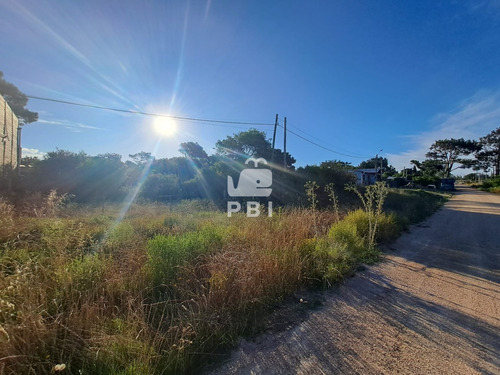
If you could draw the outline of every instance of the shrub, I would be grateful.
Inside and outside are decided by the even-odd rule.
[[[379,253],[369,240],[369,230],[370,226],[368,214],[360,209],[349,214],[341,221],[332,226],[328,234],[329,241],[333,241],[335,247],[341,247],[351,252],[356,261],[371,263],[377,260]]]
[[[481,186],[481,189],[484,190],[492,192],[498,192],[499,189],[500,191],[500,175],[499,177],[495,177],[484,181]]]
[[[213,251],[220,247],[223,242],[223,236],[221,228],[211,227],[207,227],[197,232],[189,232],[178,236],[170,235],[168,236],[160,235],[148,241],[147,248],[147,252],[148,258],[146,266],[148,272],[152,279],[154,284],[158,285],[171,282],[174,280],[177,273],[178,267],[188,260]]]
[[[321,281],[325,287],[329,287],[337,281],[342,279],[353,270],[356,260],[355,256],[346,243],[326,238],[320,239],[313,239],[304,244],[304,249],[310,253],[310,259],[306,273],[307,277],[316,280]],[[347,232],[340,234],[345,238]],[[351,237],[348,233],[346,237]]]
[[[375,239],[377,243],[388,242],[396,238],[399,233],[399,229],[395,214],[389,214],[381,213],[378,217],[377,231],[375,234]],[[365,246],[369,246],[369,242],[367,240],[369,233],[369,214],[360,209],[347,214],[343,221],[353,225],[357,228],[357,233],[361,238],[365,239]]]
[[[362,203],[365,213],[366,211],[368,222],[368,230],[366,238],[367,239],[369,248],[374,248],[376,243],[376,235],[379,223],[379,219],[383,212],[383,208],[385,200],[387,197],[389,192],[387,184],[384,182],[377,182],[373,185],[367,186],[363,195],[358,189],[356,185],[346,185],[346,190],[354,192],[358,196]]]
[[[328,233],[328,238],[330,241],[338,246],[344,247],[350,251],[355,254],[361,252],[366,245],[366,242],[364,238],[363,232],[358,229],[358,223],[354,220],[350,219],[348,215],[345,219],[337,223],[333,224]],[[358,212],[360,212],[364,214],[363,210]]]

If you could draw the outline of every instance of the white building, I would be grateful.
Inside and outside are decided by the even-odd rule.
[[[372,169],[362,169],[350,170],[349,172],[355,175],[356,177],[356,184],[359,185],[371,185],[375,184],[376,181],[380,180],[380,168]]]

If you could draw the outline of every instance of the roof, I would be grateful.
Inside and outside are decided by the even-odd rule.
[[[355,173],[370,174],[376,174],[380,172],[380,168],[373,168],[371,169],[360,169],[350,170],[349,172]]]

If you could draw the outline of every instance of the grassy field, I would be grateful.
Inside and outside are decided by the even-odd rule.
[[[364,211],[340,212],[340,222],[333,210],[320,211],[302,208],[276,209],[273,217],[248,218],[239,214],[228,217],[205,202],[189,201],[172,207],[159,205],[132,205],[121,221],[119,206],[88,207],[62,206],[56,195],[26,204],[21,211],[0,200],[0,374],[172,374],[195,373],[223,350],[234,346],[240,336],[253,334],[262,329],[263,316],[293,291],[305,287],[328,287],[353,272],[359,263],[376,261],[380,253],[367,241],[374,218]],[[445,201],[444,195],[422,191],[402,190],[390,192],[385,203],[385,213],[377,216],[376,242],[391,241],[410,224],[424,219]]]

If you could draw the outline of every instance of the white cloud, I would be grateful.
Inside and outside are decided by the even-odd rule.
[[[62,126],[70,130],[74,131],[79,132],[83,129],[99,130],[103,129],[98,127],[87,125],[82,123],[74,122],[66,120],[47,120],[41,119],[36,122],[40,123],[52,125]]]
[[[481,92],[459,104],[455,109],[447,113],[441,113],[437,115],[431,120],[432,130],[420,133],[409,137],[411,145],[409,151],[403,152],[399,154],[387,154],[388,162],[393,165],[399,170],[405,166],[410,167],[410,159],[423,160],[430,147],[436,140],[454,138],[474,139],[477,140],[481,137],[489,133],[500,125],[500,92],[492,93],[487,93]]]
[[[492,17],[498,16],[498,12],[500,9],[500,0],[476,0],[466,4],[466,9],[471,13],[475,15],[480,14],[485,16]]]
[[[27,148],[23,147],[22,150],[22,156],[25,157],[38,157],[36,158],[42,159],[45,155],[46,153],[37,149],[31,148]]]

